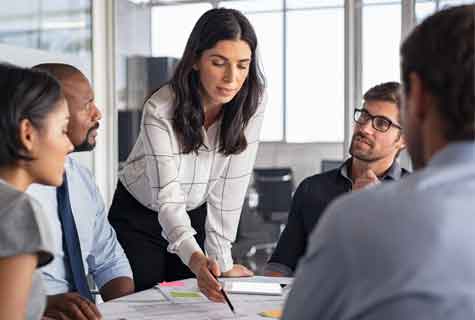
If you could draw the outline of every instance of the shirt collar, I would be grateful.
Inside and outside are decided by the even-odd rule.
[[[399,162],[396,158],[391,166],[384,174],[380,179],[381,180],[397,180],[401,178],[402,172]],[[349,171],[351,167],[352,159],[354,158],[348,158],[340,167],[340,175],[351,182],[352,182],[352,180],[349,174]]]

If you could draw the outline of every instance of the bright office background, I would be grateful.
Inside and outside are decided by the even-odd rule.
[[[191,29],[201,14],[213,7],[222,6],[241,10],[255,27],[260,45],[259,49],[261,61],[268,85],[268,104],[256,166],[293,166],[297,183],[306,176],[319,172],[320,159],[344,159],[351,134],[353,108],[360,106],[362,93],[377,83],[399,79],[399,45],[404,35],[426,16],[447,6],[474,2],[474,0],[213,0],[18,0],[2,2],[0,13],[0,60],[28,66],[47,61],[60,61],[70,63],[80,68],[92,80],[103,115],[98,145],[94,153],[83,153],[83,162],[92,169],[107,202],[111,199],[115,186],[118,162],[118,111],[136,108],[127,96],[133,82],[127,72],[127,59],[136,56],[153,56],[180,57]]]
[[[245,13],[255,28],[258,36],[261,60],[268,84],[269,106],[267,110],[262,135],[263,141],[308,142],[344,142],[344,95],[345,13],[343,0],[249,0],[243,1],[193,1],[189,5],[179,1],[156,2],[152,10],[152,55],[180,57],[191,29],[202,13],[216,5],[240,10]],[[362,92],[379,83],[387,81],[399,81],[399,45],[401,40],[402,2],[391,0],[362,0],[361,5],[362,23],[361,44],[362,68]],[[470,1],[455,1],[416,1],[415,6],[417,21],[440,8],[447,6]]]

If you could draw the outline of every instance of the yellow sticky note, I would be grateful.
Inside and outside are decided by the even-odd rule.
[[[270,318],[280,319],[282,316],[282,311],[280,310],[270,310],[268,311],[264,311],[259,313],[260,316]]]

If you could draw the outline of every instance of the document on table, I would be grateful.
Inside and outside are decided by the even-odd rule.
[[[154,303],[136,303],[130,304],[112,303],[100,304],[99,309],[103,316],[103,320],[181,320],[185,319],[204,320],[216,320],[241,319],[245,320],[258,319],[262,319],[259,313],[268,310],[273,310],[277,308],[282,308],[283,302],[272,301],[264,302],[233,302],[237,314],[232,313],[226,304],[209,302],[208,303],[186,304]]]
[[[228,295],[236,310],[236,314],[232,313],[227,305],[223,303],[215,303],[208,300],[197,303],[181,303],[176,300],[191,299],[191,300],[198,299],[193,293],[198,293],[196,279],[187,279],[183,280],[184,284],[176,287],[166,287],[170,295],[173,296],[170,292],[178,292],[172,299],[164,296],[161,291],[165,288],[154,288],[105,303],[98,305],[99,309],[103,316],[104,320],[179,320],[187,319],[202,320],[235,319],[250,320],[257,319],[264,320],[259,313],[270,310],[281,310],[283,306],[288,290],[284,290],[284,295],[278,296],[268,296],[237,294],[230,294]],[[180,294],[179,292],[185,292],[184,294]]]
[[[219,281],[232,282],[230,281],[247,282],[268,283],[278,283],[284,285],[291,285],[293,281],[294,277],[277,277],[257,276],[253,276],[251,277],[222,277],[218,279]]]
[[[190,282],[184,282],[184,284],[179,286],[173,286],[167,285],[165,286],[161,285],[157,285],[156,287],[170,303],[180,304],[203,303],[208,303],[209,301],[206,296],[201,293],[198,288],[195,281],[194,283]]]

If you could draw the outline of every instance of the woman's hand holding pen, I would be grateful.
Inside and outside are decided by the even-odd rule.
[[[212,301],[217,302],[226,302],[221,292],[221,286],[215,277],[221,276],[221,271],[217,262],[213,259],[206,257],[202,252],[196,252],[191,256],[189,265],[192,272],[196,275],[199,289],[205,295]],[[252,276],[254,273],[242,265],[236,264],[232,268],[226,272],[222,273],[223,276],[228,277],[245,277]]]
[[[224,298],[220,291],[221,290],[221,286],[211,272],[217,277],[221,276],[221,272],[219,266],[216,261],[210,258],[206,257],[202,252],[196,252],[191,255],[189,266],[191,270],[196,276],[199,288],[202,293],[208,297],[211,301],[218,302],[225,302]]]

